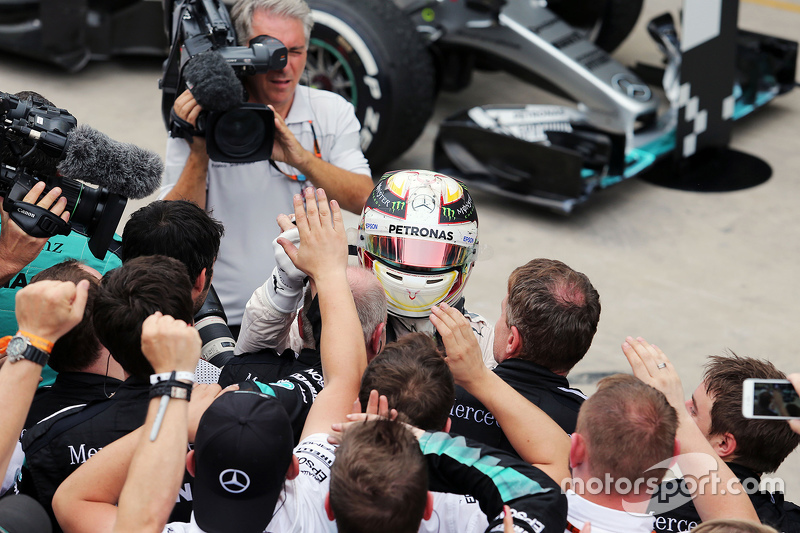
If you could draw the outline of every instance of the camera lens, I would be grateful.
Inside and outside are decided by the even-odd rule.
[[[236,158],[245,158],[250,156],[262,147],[265,139],[266,129],[264,121],[258,114],[246,109],[237,108],[221,115],[215,125],[213,133],[218,149],[228,156]]]

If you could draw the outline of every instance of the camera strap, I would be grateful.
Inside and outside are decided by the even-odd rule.
[[[181,138],[185,139],[191,143],[194,136],[205,137],[205,133],[197,129],[190,123],[181,118],[176,114],[174,109],[171,109],[170,114],[170,133],[173,138]]]
[[[69,235],[71,229],[70,224],[50,211],[41,207],[26,202],[16,201],[6,197],[3,202],[3,208],[8,212],[11,219],[27,234],[33,237],[40,238],[49,238],[55,235]]]

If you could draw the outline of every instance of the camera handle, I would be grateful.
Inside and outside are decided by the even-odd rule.
[[[33,237],[40,238],[49,238],[55,235],[68,235],[71,230],[70,224],[48,210],[30,203],[13,200],[6,196],[3,201],[3,209],[7,211],[11,219],[20,226],[25,233]]]
[[[181,138],[185,139],[191,144],[193,136],[198,136],[205,137],[205,132],[195,128],[192,124],[184,120],[177,115],[174,109],[171,109],[170,114],[170,133],[173,138]]]

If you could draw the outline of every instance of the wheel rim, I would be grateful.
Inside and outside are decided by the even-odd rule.
[[[339,51],[323,40],[311,37],[305,71],[309,85],[313,88],[326,90],[336,93],[348,100],[356,109],[358,102],[358,94],[355,75],[347,60]]]

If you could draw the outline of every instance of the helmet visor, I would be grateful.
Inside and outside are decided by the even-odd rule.
[[[450,243],[400,237],[371,235],[363,235],[364,241],[364,247],[367,252],[386,261],[405,266],[436,269],[449,268],[463,265],[470,259],[471,249]]]

